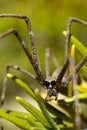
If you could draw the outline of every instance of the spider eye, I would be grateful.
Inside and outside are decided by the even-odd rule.
[[[29,22],[29,18],[27,16],[25,19],[26,24],[27,23]]]
[[[48,81],[45,81],[45,85],[47,88],[50,84]]]
[[[56,85],[56,81],[54,79],[52,82],[51,80],[51,85],[54,86]]]

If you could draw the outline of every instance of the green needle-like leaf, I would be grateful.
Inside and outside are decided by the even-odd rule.
[[[42,113],[42,112],[39,111],[39,110],[29,103],[22,98],[18,97],[16,97],[17,102],[18,102],[29,112],[40,122],[45,126],[47,127],[51,127],[50,126],[45,118]]]
[[[26,122],[27,120],[29,124],[34,127],[38,127],[43,128],[41,127],[45,128],[44,127],[40,122],[39,123],[37,119],[30,114],[22,112],[15,111],[11,110],[1,109],[0,111],[3,113],[9,114],[10,115],[14,117],[15,117],[26,120]]]
[[[74,44],[75,44],[76,47],[80,53],[84,56],[86,56],[87,54],[87,48],[76,38],[72,35],[71,34],[70,41]],[[63,31],[64,36],[66,37],[66,31]]]
[[[2,113],[7,113],[12,116],[23,119],[28,120],[28,118],[32,118],[34,120],[36,119],[31,115],[27,113],[15,111],[12,110],[0,109],[0,111],[4,112]]]
[[[54,121],[48,112],[46,107],[41,97],[38,92],[37,90],[36,92],[37,98],[38,100],[37,101],[45,117],[49,123],[51,127],[55,130],[60,130],[60,129]]]
[[[86,100],[87,98],[87,93],[80,93],[82,94],[78,94],[79,101],[80,100]],[[75,96],[69,98],[65,98],[64,100],[66,103],[70,103],[74,101],[75,100]]]
[[[8,113],[4,112],[1,108],[0,110],[0,117],[1,117],[11,122],[17,126],[25,130],[30,130],[31,128],[31,127],[27,121],[23,119],[20,119],[9,114],[9,111],[6,112]]]
[[[19,87],[23,88],[32,98],[36,99],[35,95],[32,89],[24,82],[20,79],[13,75],[9,73],[8,72],[7,77],[11,79],[16,83],[20,86]]]

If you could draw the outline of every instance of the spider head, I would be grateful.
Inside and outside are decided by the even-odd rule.
[[[55,100],[57,97],[57,92],[58,94],[56,87],[56,81],[54,80],[46,80],[45,82],[45,86],[47,90],[47,93],[46,100],[48,100],[48,97],[55,96],[56,97]]]
[[[46,80],[45,83],[46,88],[49,89],[53,89],[56,85],[56,81],[54,80],[50,81]]]

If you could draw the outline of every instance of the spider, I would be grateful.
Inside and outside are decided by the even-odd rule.
[[[59,99],[58,98],[58,93],[60,90],[62,86],[66,86],[72,78],[72,72],[69,76],[65,76],[67,72],[69,64],[69,49],[70,35],[71,37],[70,30],[72,22],[76,22],[81,24],[87,26],[87,22],[84,21],[77,18],[73,18],[73,17],[68,18],[66,25],[66,33],[65,50],[65,58],[63,66],[59,69],[58,70],[58,65],[57,65],[55,56],[54,55],[51,50],[51,49],[48,48],[46,51],[46,77],[43,76],[39,62],[36,46],[34,38],[34,36],[31,25],[30,20],[27,16],[19,14],[0,14],[0,18],[5,18],[3,17],[12,18],[23,19],[25,21],[29,34],[32,49],[32,53],[30,52],[20,34],[16,29],[10,29],[5,32],[1,34],[0,33],[0,38],[2,38],[8,35],[13,34],[15,35],[18,41],[26,54],[26,55],[30,62],[36,74],[36,76],[26,70],[23,69],[17,66],[11,65],[7,65],[6,70],[6,72],[4,80],[4,85],[2,89],[1,101],[1,105],[3,105],[4,100],[5,96],[6,88],[7,77],[6,76],[9,71],[11,68],[21,72],[27,75],[35,80],[43,87],[47,89],[47,94],[45,100],[49,101],[49,97],[54,96],[55,100]],[[50,76],[49,71],[49,58],[52,57],[53,59],[53,61],[56,67],[56,69],[52,75],[53,76]],[[77,73],[80,69],[85,63],[87,60],[87,56],[85,56],[79,63],[79,64],[75,66],[75,72]]]

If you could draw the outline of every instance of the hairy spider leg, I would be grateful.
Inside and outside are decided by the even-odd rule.
[[[37,77],[36,77],[38,81],[40,81],[41,86],[42,85],[44,80],[43,76],[35,61],[32,55],[28,49],[26,45],[18,31],[14,29],[11,29],[7,31],[0,35],[0,39],[1,38],[13,33],[16,37],[20,44],[26,54],[34,69],[37,75]]]
[[[87,22],[84,21],[78,18],[70,17],[69,19],[68,17],[67,24],[67,28],[66,32],[68,32],[68,34],[66,38],[67,44],[69,45],[71,33],[70,32],[71,26],[73,22],[78,23],[82,25],[87,26]],[[78,72],[81,68],[87,61],[87,56],[86,56],[79,62],[81,63],[77,63],[79,64],[75,67],[75,71]],[[68,76],[65,80],[64,82],[63,80],[63,85],[67,85],[70,80],[72,80],[72,74],[69,75],[71,76]]]
[[[58,69],[58,65],[57,60],[51,48],[47,48],[46,50],[45,57],[45,61],[46,75],[46,80],[49,76],[50,78],[50,66],[49,62],[50,58],[51,58],[56,68],[57,69]]]
[[[15,34],[17,38],[21,44],[22,47],[27,55],[27,56],[29,59],[37,75],[37,79],[40,83],[42,85],[44,81],[44,78],[41,72],[38,58],[37,53],[36,47],[35,44],[34,35],[32,30],[30,21],[28,17],[24,15],[14,14],[0,14],[0,18],[8,17],[9,19],[11,17],[20,19],[24,19],[26,23],[28,31],[29,31],[29,33],[31,44],[33,53],[33,57],[31,54],[27,54],[30,53],[28,49],[27,48],[27,47],[25,47],[26,49],[25,50],[23,46],[22,45],[22,41],[23,41],[21,37],[17,31],[14,31]]]
[[[78,72],[87,61],[87,56],[86,56],[78,63],[79,64],[75,66],[75,68],[76,74]],[[62,83],[65,87],[69,82],[70,81],[72,80],[72,73],[66,78],[68,79],[65,79]]]
[[[66,35],[65,48],[65,58],[64,65],[61,67],[60,72],[57,77],[56,86],[57,91],[59,91],[59,89],[60,89],[62,84],[60,83],[62,83],[62,79],[65,74],[65,72],[66,74],[68,69],[69,63],[69,45],[70,35],[70,31],[69,26],[70,26],[67,20],[66,29]]]
[[[27,16],[23,15],[15,14],[0,14],[0,18],[8,17],[9,18],[13,18],[24,19],[27,26],[28,31],[31,43],[33,54],[35,60],[37,65],[39,66],[39,62],[37,54],[36,46],[35,43],[34,36],[31,25],[30,20]]]

